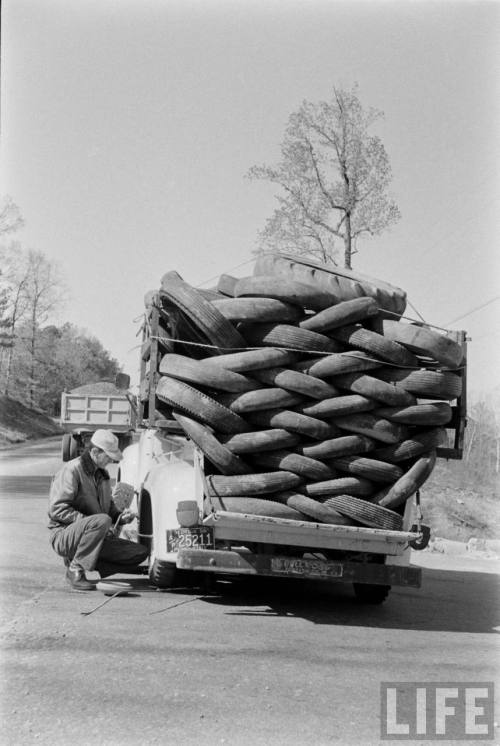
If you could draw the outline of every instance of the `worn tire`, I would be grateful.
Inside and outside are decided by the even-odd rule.
[[[360,326],[354,325],[347,325],[338,329],[331,330],[329,334],[339,342],[346,344],[354,348],[375,356],[377,358],[399,366],[418,367],[418,358],[401,345],[388,339],[377,333]]]
[[[375,369],[383,366],[383,362],[375,360],[361,351],[354,352],[348,352],[334,353],[330,355],[305,361],[300,361],[294,364],[293,368],[307,374],[324,379],[343,374]]]
[[[219,354],[229,349],[246,347],[245,343],[238,331],[211,303],[203,298],[196,290],[183,280],[177,272],[169,272],[162,276],[160,295],[181,310],[184,315],[188,317],[216,349]]]
[[[230,436],[221,436],[220,440],[230,451],[236,454],[250,454],[294,447],[300,442],[300,436],[281,428],[274,428],[263,430],[237,434]]]
[[[332,508],[300,493],[288,491],[290,492],[280,493],[273,495],[273,499],[285,504],[291,508],[296,510],[316,522],[332,525],[353,525],[353,521],[336,511]]]
[[[243,496],[235,496],[233,497],[208,497],[207,499],[211,507],[217,511],[225,511],[234,513],[264,516],[274,518],[303,521],[308,521],[312,520],[302,513],[283,503],[268,499]]]
[[[342,349],[338,342],[324,335],[287,324],[249,324],[241,327],[241,332],[249,346],[267,346],[290,349],[291,350],[311,353],[320,352],[337,352]]]
[[[212,357],[205,358],[200,362],[207,362],[221,368],[236,372],[242,373],[274,367],[291,365],[297,361],[300,355],[283,349],[267,348],[263,349],[249,350]]]
[[[324,463],[315,459],[294,452],[279,450],[273,450],[275,451],[263,452],[253,455],[250,460],[256,468],[261,469],[283,470],[292,472],[310,481],[322,481],[330,478],[335,475],[331,468]]]
[[[318,419],[306,416],[294,411],[283,409],[276,409],[265,411],[253,412],[248,415],[247,419],[254,427],[263,428],[280,428],[317,440],[323,440],[330,437],[338,431],[330,424]]]
[[[159,399],[185,414],[212,427],[217,431],[228,434],[247,431],[250,429],[247,423],[237,414],[203,393],[183,382],[164,376],[157,382],[156,393]]]
[[[226,274],[220,274],[217,285],[217,291],[223,295],[230,297],[234,297],[234,290],[235,286],[239,279]]]
[[[374,457],[387,461],[396,463],[417,457],[442,445],[446,440],[446,433],[444,429],[440,427],[436,427],[413,434],[406,439],[394,445],[384,448],[377,449],[374,453]]]
[[[334,468],[351,475],[366,478],[373,482],[393,483],[403,476],[403,470],[393,464],[370,458],[355,456],[348,456],[332,460],[332,464]]]
[[[274,471],[276,472],[255,473],[251,473],[244,475],[231,476],[209,475],[205,479],[207,494],[211,496],[225,497],[230,496],[250,496],[266,494],[270,494],[286,490],[294,489],[300,485],[303,481],[298,475],[285,471]]]
[[[406,391],[399,389],[391,384],[369,375],[362,373],[351,373],[334,377],[333,382],[339,387],[373,400],[383,403],[390,406],[409,406],[417,403],[414,396]]]
[[[242,297],[240,298],[230,298],[213,300],[212,303],[225,318],[232,322],[243,322],[241,321],[262,323],[279,322],[281,323],[298,321],[303,315],[302,311],[295,305],[271,298],[252,298]]]
[[[212,464],[224,475],[229,475],[246,474],[252,469],[241,458],[233,453],[221,443],[206,426],[188,417],[177,412],[172,413],[186,434],[198,447]]]
[[[252,296],[259,297],[268,297],[295,305],[302,309],[322,310],[336,303],[337,298],[330,293],[322,291],[314,285],[298,282],[292,279],[282,279],[272,275],[259,275],[242,278],[235,285],[234,292],[236,297]]]
[[[300,256],[274,253],[275,254],[263,254],[258,257],[254,269],[255,275],[273,275],[286,280],[291,279],[313,285],[319,290],[325,291],[335,297],[337,302],[347,300],[361,296],[368,296],[374,298],[379,308],[390,311],[392,315],[399,316],[404,313],[406,305],[406,293],[401,289],[384,282],[359,273],[337,267],[331,264],[321,264]]]
[[[339,303],[303,320],[298,324],[302,328],[320,332],[326,332],[339,327],[357,322],[369,317],[377,316],[379,312],[376,302],[373,298],[365,297],[361,297]]]
[[[316,444],[297,446],[295,450],[302,455],[315,459],[328,459],[339,458],[344,456],[361,454],[373,450],[375,446],[374,441],[362,435],[348,435],[323,440]]]
[[[314,483],[309,483],[302,486],[300,491],[312,498],[318,499],[322,502],[329,500],[335,496],[343,495],[367,497],[372,495],[374,491],[374,485],[369,481],[363,478],[357,477],[341,477]],[[334,504],[328,503],[330,505],[336,509]]]
[[[436,463],[436,451],[433,450],[420,457],[401,478],[390,487],[377,494],[372,501],[383,507],[394,509],[402,505],[422,486],[432,473]]]
[[[391,444],[397,443],[404,439],[406,432],[405,427],[376,416],[368,412],[334,418],[333,422],[336,426],[343,430],[367,436],[381,442]]]
[[[375,409],[373,413],[388,420],[402,424],[420,426],[436,426],[448,424],[452,418],[453,412],[451,406],[446,402],[433,402],[431,403],[423,403],[405,407],[384,407]]]
[[[235,372],[216,366],[211,365],[210,360],[206,361],[195,360],[186,356],[168,353],[161,358],[159,370],[162,374],[197,386],[234,393],[240,393],[254,390],[260,386],[254,380]]]
[[[311,403],[307,403],[294,407],[295,411],[305,415],[321,419],[326,419],[373,410],[378,405],[372,400],[363,396],[352,394],[353,395],[338,396]]]
[[[386,338],[402,345],[415,354],[432,358],[442,364],[451,368],[457,368],[463,360],[463,350],[459,344],[447,336],[427,327],[416,324],[410,324],[389,320],[383,320],[383,333]]]
[[[329,504],[339,512],[360,523],[368,527],[399,531],[402,530],[403,524],[402,516],[391,510],[355,497],[346,494],[333,497],[329,500]]]
[[[321,400],[338,395],[338,391],[335,387],[316,377],[293,370],[282,368],[270,368],[253,373],[254,377],[261,383],[269,385],[278,386],[282,388],[314,399]]]
[[[241,414],[245,414],[262,410],[270,410],[283,407],[292,407],[303,402],[303,397],[281,388],[277,387],[271,388],[261,388],[241,394],[219,396],[218,400],[232,411]]]
[[[450,401],[459,397],[462,392],[462,380],[457,374],[447,371],[434,371],[422,369],[410,371],[400,370],[393,368],[382,368],[373,373],[377,377],[420,398],[442,399]]]

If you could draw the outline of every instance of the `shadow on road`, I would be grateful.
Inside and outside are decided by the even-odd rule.
[[[317,625],[349,625],[395,629],[484,633],[499,632],[496,628],[500,625],[498,579],[496,575],[487,573],[446,571],[425,569],[422,589],[393,588],[388,599],[383,605],[373,606],[362,604],[357,601],[349,584],[340,584],[326,588],[317,583],[304,586],[303,581],[294,581],[275,579],[246,579],[224,584],[222,592],[204,599],[207,603],[223,605],[229,615],[297,617],[306,619]],[[222,589],[218,582],[215,591]]]

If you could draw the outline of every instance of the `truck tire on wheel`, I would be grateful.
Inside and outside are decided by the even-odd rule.
[[[63,462],[67,462],[74,459],[78,457],[79,453],[78,443],[75,437],[69,433],[64,433],[62,441],[62,458]]]
[[[374,585],[358,583],[353,583],[353,589],[357,600],[361,603],[376,605],[383,603],[387,598],[390,592],[392,586],[384,585]]]

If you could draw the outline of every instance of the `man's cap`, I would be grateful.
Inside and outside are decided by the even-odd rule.
[[[121,452],[119,449],[119,443],[118,439],[111,431],[103,429],[97,429],[91,437],[91,444],[99,448],[110,458],[114,461],[120,461],[123,457]]]

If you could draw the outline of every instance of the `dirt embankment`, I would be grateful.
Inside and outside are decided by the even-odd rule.
[[[29,408],[19,402],[2,395],[0,399],[0,448],[32,439],[47,437],[61,433],[62,431],[58,424],[50,417],[38,411]]]

